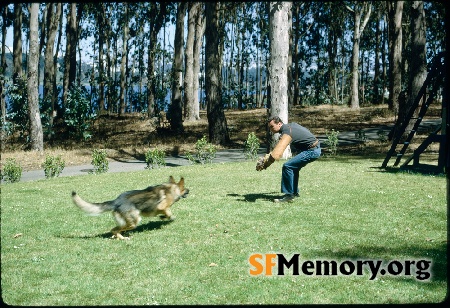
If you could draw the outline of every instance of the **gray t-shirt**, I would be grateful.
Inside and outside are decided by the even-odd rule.
[[[293,123],[284,124],[281,126],[280,133],[281,135],[286,134],[292,137],[291,148],[294,152],[298,152],[306,150],[316,141],[316,137],[306,128],[296,123],[292,122]]]

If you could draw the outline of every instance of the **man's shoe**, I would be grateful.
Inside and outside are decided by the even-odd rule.
[[[293,201],[296,196],[294,195],[287,194],[282,197],[284,198],[278,199],[274,199],[274,202],[278,203],[281,202],[293,202]]]

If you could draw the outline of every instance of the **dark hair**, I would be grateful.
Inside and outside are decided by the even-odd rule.
[[[279,116],[271,116],[273,117],[269,117],[267,121],[267,123],[269,123],[273,120],[275,124],[282,123],[283,123],[283,122]]]

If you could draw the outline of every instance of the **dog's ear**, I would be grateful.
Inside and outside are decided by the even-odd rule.
[[[175,180],[174,180],[173,176],[170,176],[169,179],[169,183],[176,184]]]
[[[182,176],[178,184],[178,186],[184,188],[184,179]]]

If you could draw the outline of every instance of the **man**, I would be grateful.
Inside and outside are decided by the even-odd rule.
[[[268,119],[268,127],[272,133],[280,133],[280,138],[274,149],[259,160],[255,170],[260,171],[267,168],[276,160],[280,159],[288,145],[291,145],[292,158],[283,164],[281,186],[281,191],[285,195],[279,199],[274,199],[274,202],[292,202],[294,198],[299,196],[298,184],[299,176],[299,172],[304,166],[320,157],[321,153],[320,142],[308,129],[296,123],[284,124],[277,115]]]

